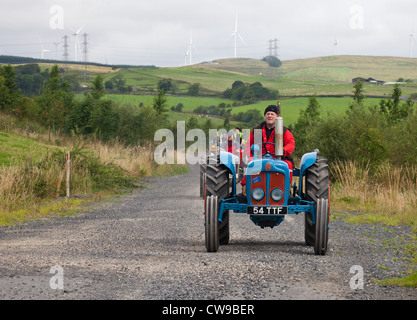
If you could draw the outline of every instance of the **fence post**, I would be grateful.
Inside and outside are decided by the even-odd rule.
[[[66,170],[66,197],[69,198],[70,196],[70,151],[67,152]]]

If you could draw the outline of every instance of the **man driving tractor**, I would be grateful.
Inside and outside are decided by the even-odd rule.
[[[250,150],[254,143],[254,130],[262,130],[262,155],[269,153],[275,158],[275,120],[278,116],[279,112],[280,104],[279,102],[278,106],[270,105],[266,108],[264,113],[265,121],[251,131],[250,136],[245,146],[245,152],[251,162],[254,153]],[[294,162],[291,155],[295,148],[295,141],[293,135],[289,129],[284,126],[283,145],[284,155],[282,158],[288,165],[290,172],[290,181],[292,181],[292,171],[294,167]],[[242,188],[242,192],[243,196],[246,196],[246,174],[241,181]]]

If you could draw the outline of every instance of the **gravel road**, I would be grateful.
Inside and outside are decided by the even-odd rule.
[[[173,177],[153,178],[146,181],[146,188],[135,190],[130,194],[91,205],[84,211],[74,216],[37,220],[23,226],[0,228],[0,300],[45,299],[69,300],[88,299],[193,300],[222,299],[245,300],[363,300],[417,300],[417,289],[377,285],[373,280],[402,275],[407,263],[397,246],[409,229],[405,227],[391,227],[347,224],[341,219],[330,223],[329,250],[326,256],[315,256],[312,248],[304,246],[304,218],[300,216],[288,217],[279,227],[262,229],[256,226],[243,214],[232,214],[230,220],[231,236],[230,245],[220,247],[219,253],[207,253],[204,244],[203,203],[199,196],[199,169],[194,165],[187,174]],[[359,278],[363,270],[364,287],[358,288],[360,281],[352,282],[352,277]]]

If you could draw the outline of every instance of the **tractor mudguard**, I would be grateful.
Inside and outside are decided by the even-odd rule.
[[[236,165],[239,164],[240,159],[236,156],[231,153],[222,151],[221,150],[219,160],[220,158],[220,163],[224,165],[229,169],[229,173],[233,176],[233,194],[236,194]]]
[[[299,183],[299,190],[302,191],[302,178],[304,175],[306,170],[316,162],[317,158],[317,152],[315,151],[313,152],[304,154],[301,160],[300,167],[300,171],[299,178],[300,176]]]
[[[315,163],[317,159],[317,153],[315,152],[310,152],[312,153],[308,153],[304,154],[301,160],[300,169],[300,176],[301,178],[304,174],[305,170]]]

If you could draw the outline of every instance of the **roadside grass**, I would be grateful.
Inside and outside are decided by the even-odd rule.
[[[30,220],[43,218],[55,215],[59,217],[70,216],[76,215],[76,213],[84,210],[84,204],[101,199],[104,195],[97,196],[96,194],[94,197],[76,198],[64,198],[44,200],[26,204],[25,208],[17,209],[9,211],[10,210],[1,210],[0,215],[0,225],[5,227],[17,224],[27,223]]]
[[[22,154],[30,154],[34,158],[39,158],[42,153],[50,147],[45,144],[39,143],[35,143],[35,139],[25,137],[21,135],[16,134],[12,132],[0,132],[0,165],[9,165],[15,162],[21,161]]]
[[[406,258],[400,258],[403,260],[407,261],[408,263],[404,271],[403,270],[404,277],[396,277],[379,280],[375,280],[376,283],[383,285],[394,285],[406,287],[412,287],[417,288],[417,235],[413,234],[406,239],[401,239],[399,244],[396,245],[397,250],[401,251],[405,254]],[[397,238],[392,242],[399,242]],[[393,244],[389,242],[388,246],[393,246]]]
[[[417,232],[417,178],[416,173],[417,168],[410,166],[397,167],[383,166],[379,167],[371,176],[369,165],[361,165],[356,162],[349,161],[335,163],[330,167],[331,175],[335,181],[332,187],[331,193],[332,199],[332,205],[335,209],[352,211],[358,210],[363,214],[351,216],[347,219],[351,222],[381,223],[387,225],[407,224]]]
[[[375,280],[375,282],[381,285],[395,285],[405,287],[410,287],[417,288],[417,272],[415,272],[407,276],[400,278],[396,277],[387,279],[379,280]]]
[[[0,131],[0,150],[7,155],[0,169],[0,226],[6,226],[59,213],[66,215],[71,214],[77,210],[81,203],[92,201],[137,188],[141,178],[157,175],[165,175],[184,174],[188,168],[184,165],[167,165],[159,166],[154,162],[152,145],[144,147],[128,148],[118,141],[104,143],[96,139],[84,139],[77,137],[70,137],[63,135],[53,135],[51,140],[56,144],[48,144],[49,137],[47,133],[35,134],[26,137],[16,128],[7,132]],[[65,198],[66,192],[65,170],[66,156],[67,151],[71,151],[71,177],[70,182],[71,198]],[[8,149],[13,145],[23,146],[22,148]]]
[[[333,164],[330,168],[334,182],[331,189],[331,208],[340,216],[337,212],[348,212],[342,215],[344,220],[349,223],[356,223],[379,224],[387,226],[406,225],[411,226],[412,234],[402,240],[398,247],[406,256],[409,263],[405,278],[392,278],[375,281],[382,285],[395,285],[417,287],[417,173],[417,168],[408,166],[394,168],[384,165],[379,168],[371,176],[369,166],[350,161]],[[355,212],[355,214],[349,214],[349,212]]]

